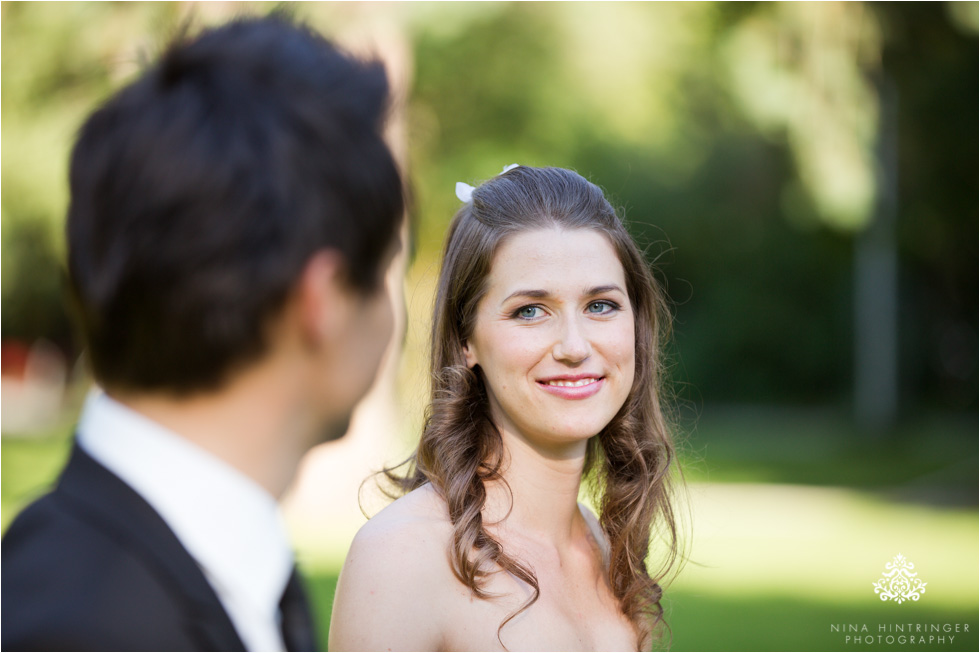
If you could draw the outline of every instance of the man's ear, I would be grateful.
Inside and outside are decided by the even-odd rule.
[[[340,332],[345,321],[350,314],[352,301],[351,292],[345,286],[343,258],[336,250],[324,249],[315,253],[306,263],[297,282],[300,323],[301,332],[305,341],[311,344],[315,344],[334,339]]]

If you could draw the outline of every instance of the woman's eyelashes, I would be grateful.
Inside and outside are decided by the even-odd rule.
[[[531,321],[539,318],[545,314],[541,306],[533,305],[527,305],[519,308],[512,314],[512,317],[520,320]]]
[[[609,316],[621,310],[620,305],[610,300],[594,300],[587,304],[584,312],[593,316]],[[518,308],[511,314],[512,318],[523,321],[534,321],[540,319],[546,315],[544,308],[538,305],[526,305]]]
[[[596,315],[608,315],[616,312],[620,310],[620,306],[614,302],[607,300],[601,300],[597,301],[593,301],[588,304],[586,311],[591,314]]]

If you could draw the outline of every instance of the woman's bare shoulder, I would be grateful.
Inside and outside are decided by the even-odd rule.
[[[443,530],[448,533],[451,528],[446,503],[431,484],[425,484],[394,501],[369,520],[359,531],[358,536],[373,538],[386,535],[395,535],[403,533],[413,533],[420,530]]]
[[[358,532],[352,544],[345,567],[363,556],[368,558],[373,567],[383,567],[399,572],[390,579],[393,583],[405,577],[410,583],[421,575],[430,575],[443,571],[447,564],[446,551],[452,532],[452,528],[445,502],[431,485],[426,484],[395,501],[369,520]]]
[[[448,563],[447,552],[452,530],[445,504],[432,487],[426,485],[398,499],[368,521],[355,536],[343,568],[336,593],[330,637],[330,648],[341,650],[436,650],[445,626],[439,622],[440,609],[453,585],[454,579]]]

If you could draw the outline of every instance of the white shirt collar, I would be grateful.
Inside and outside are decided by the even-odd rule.
[[[204,571],[248,648],[262,650],[282,647],[278,627],[278,605],[292,570],[293,558],[279,506],[275,499],[258,484],[220,459],[153,421],[99,392],[88,397],[77,430],[78,444],[95,459],[119,477],[144,498],[162,517]],[[244,623],[258,618],[264,625]]]

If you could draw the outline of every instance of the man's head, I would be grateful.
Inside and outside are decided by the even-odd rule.
[[[324,278],[338,282],[349,296],[364,299],[365,312],[350,319],[389,320],[388,328],[373,328],[376,340],[390,333],[390,316],[378,308],[388,261],[395,245],[403,208],[403,190],[397,167],[379,133],[389,98],[386,77],[380,63],[362,63],[341,54],[315,32],[280,18],[240,20],[172,45],[142,76],[109,99],[82,127],[71,161],[71,203],[68,219],[68,261],[71,286],[94,374],[107,389],[180,395],[219,389],[235,372],[260,359],[269,347],[276,323],[292,296],[314,293]],[[329,317],[307,316],[312,330],[320,318],[331,329]]]

